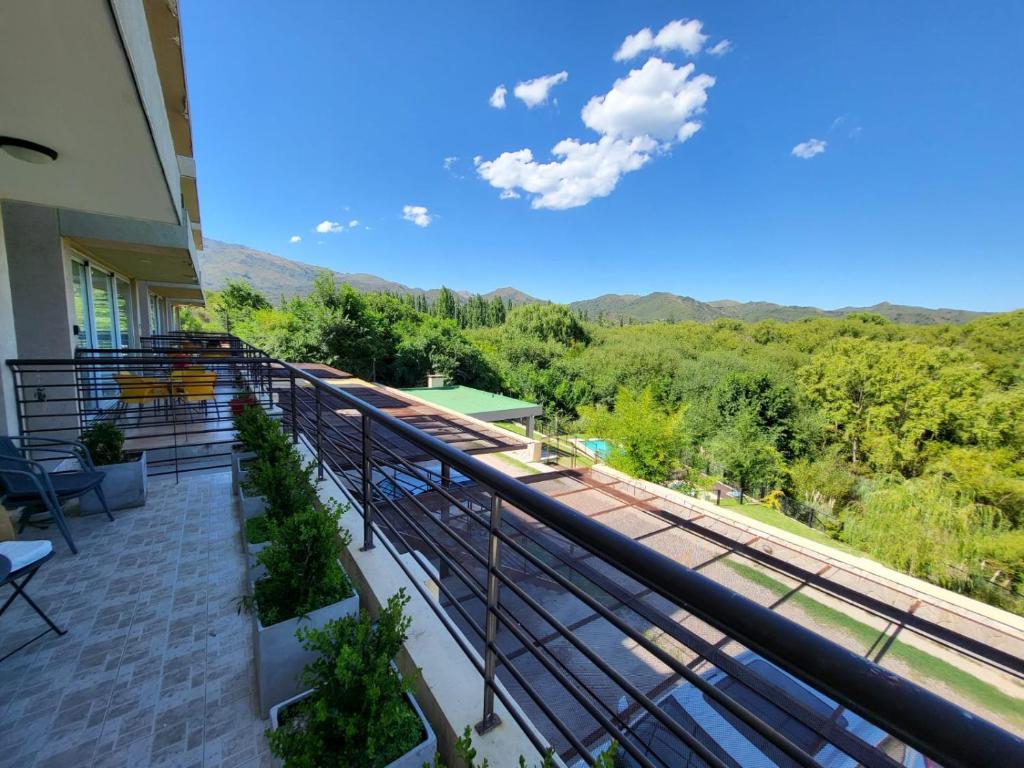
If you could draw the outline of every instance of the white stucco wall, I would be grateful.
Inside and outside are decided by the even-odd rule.
[[[11,434],[17,431],[17,414],[15,400],[13,377],[5,360],[17,358],[17,345],[14,330],[14,318],[9,276],[9,272],[2,216],[0,216],[0,434]]]

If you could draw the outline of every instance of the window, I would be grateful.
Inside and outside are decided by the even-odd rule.
[[[115,310],[112,287],[112,276],[94,266],[91,270],[92,290],[92,303],[95,331],[95,347],[101,349],[113,349],[115,345],[115,331],[116,327]]]
[[[131,306],[132,306],[129,283],[121,278],[116,278],[115,283],[119,342],[122,349],[132,347],[132,336],[131,319],[132,315]]]
[[[162,331],[162,303],[161,298],[153,294],[149,294],[148,300],[149,304],[150,333],[155,335]]]
[[[92,344],[92,312],[90,306],[90,293],[88,285],[88,269],[84,263],[77,261],[72,261],[72,270],[73,296],[75,318],[75,323],[77,327],[76,348],[89,348]]]
[[[77,327],[76,349],[104,349],[127,348],[132,346],[133,308],[130,285],[126,279],[87,261],[76,254],[71,263],[74,315],[74,323]]]

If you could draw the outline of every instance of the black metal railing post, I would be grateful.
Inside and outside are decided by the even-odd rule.
[[[297,388],[295,375],[293,371],[289,371],[290,387],[290,413],[292,440],[293,444],[298,444],[298,417]]]
[[[448,491],[451,484],[451,467],[447,462],[441,462],[441,487]],[[447,499],[442,499],[443,503],[441,514],[441,518],[443,525],[448,526],[451,516],[451,506]],[[448,564],[443,558],[439,564],[438,573],[440,579],[445,579],[449,577],[450,571]]]
[[[324,480],[322,444],[322,407],[321,390],[317,387],[315,396],[316,404],[315,437],[316,446],[317,476],[319,481]]]
[[[488,559],[487,593],[484,658],[484,691],[483,714],[481,721],[474,727],[479,734],[486,733],[501,723],[500,719],[494,711],[494,696],[496,665],[496,638],[498,626],[498,610],[500,598],[500,582],[498,576],[498,571],[500,564],[500,540],[498,536],[501,520],[501,498],[495,490],[491,492]]]
[[[369,415],[362,414],[362,494],[363,518],[363,551],[374,549],[372,526],[373,522],[372,476],[372,427]]]

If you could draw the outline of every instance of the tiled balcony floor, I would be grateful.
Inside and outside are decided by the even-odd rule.
[[[27,529],[25,538],[51,538],[57,553],[29,585],[28,592],[68,633],[60,638],[52,633],[0,664],[0,767],[73,766],[257,766],[269,764],[264,722],[258,716],[255,694],[250,619],[236,614],[235,600],[244,589],[244,563],[229,472],[151,480],[146,507],[116,512],[113,524],[102,517],[68,518],[81,554],[72,556],[55,529]],[[0,656],[43,628],[41,621],[20,598],[0,620]],[[10,588],[0,588],[0,600],[6,599]]]

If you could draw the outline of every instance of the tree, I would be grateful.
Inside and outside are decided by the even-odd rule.
[[[715,461],[722,466],[725,477],[738,485],[741,505],[745,493],[752,488],[772,486],[781,480],[784,465],[781,455],[774,445],[772,439],[759,428],[755,412],[748,410],[738,415],[734,421],[714,438],[710,447],[710,452]]]
[[[656,405],[651,389],[636,392],[623,388],[617,393],[614,411],[600,406],[580,408],[582,426],[587,433],[606,439],[609,444],[608,464],[632,475],[653,482],[662,483],[670,479],[672,471],[679,465],[679,458],[685,443],[682,421],[683,411],[667,413]]]
[[[458,316],[459,303],[454,293],[446,287],[442,287],[439,293],[434,306],[434,313],[438,318],[455,320]]]
[[[507,315],[505,326],[510,332],[522,334],[541,341],[554,341],[566,346],[577,344],[587,344],[591,338],[585,327],[573,313],[565,305],[549,304],[528,304],[512,309]]]
[[[845,445],[853,465],[866,460],[874,470],[884,473],[898,471],[908,477],[918,475],[942,443],[962,442],[977,419],[982,388],[980,365],[971,362],[962,352],[903,341],[893,343],[845,338],[832,343],[799,372],[801,382],[813,402],[819,406],[830,422],[839,442]]]

